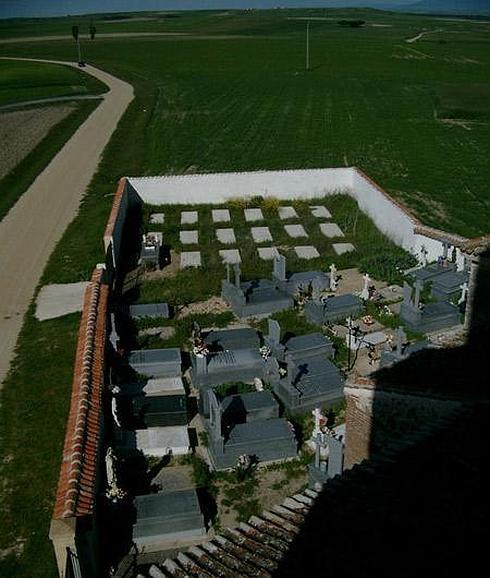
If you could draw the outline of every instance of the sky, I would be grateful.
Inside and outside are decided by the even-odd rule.
[[[384,8],[388,5],[399,6],[412,4],[415,0],[0,0],[0,18],[37,16],[58,16],[104,12],[116,12],[150,10],[175,10],[182,9],[193,10],[235,8],[239,9],[248,8],[305,7],[367,6]]]

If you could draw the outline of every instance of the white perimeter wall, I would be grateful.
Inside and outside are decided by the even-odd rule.
[[[197,204],[201,203],[220,204],[237,197],[270,196],[283,200],[296,198],[311,199],[341,192],[352,196],[357,202],[359,206],[373,221],[380,230],[397,245],[414,254],[417,258],[421,259],[421,248],[426,247],[428,261],[435,261],[442,253],[442,242],[413,232],[418,222],[378,187],[354,167],[340,168],[205,174],[152,177],[128,177],[129,181],[144,202],[151,205],[180,204]],[[457,253],[458,269],[463,268],[463,257],[458,248]]]

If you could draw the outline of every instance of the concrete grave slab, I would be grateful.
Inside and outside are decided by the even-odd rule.
[[[337,255],[341,255],[348,252],[354,251],[355,249],[354,245],[350,243],[334,243],[332,246]]]
[[[299,216],[298,215],[294,207],[288,206],[284,206],[286,207],[279,207],[278,209],[278,213],[281,220],[284,220],[292,218],[296,218]]]
[[[190,252],[182,252],[180,258],[181,256],[180,266],[181,268],[192,267],[201,267],[201,253],[198,251],[192,251]]]
[[[272,242],[272,236],[268,227],[252,227],[251,232],[254,242],[257,243]]]
[[[180,241],[183,244],[197,244],[198,242],[198,231],[196,230],[190,230],[188,231],[180,231],[179,235]]]
[[[183,211],[181,214],[181,224],[192,224],[197,223],[198,219],[198,212],[196,211]]]
[[[228,209],[213,209],[212,212],[212,218],[214,223],[227,222],[231,221],[230,220],[230,213]]]
[[[258,248],[258,253],[260,258],[264,260],[271,260],[280,255],[276,247],[264,247],[262,248]]]
[[[236,239],[233,228],[226,228],[224,229],[216,229],[216,236],[219,242],[225,244],[232,244],[236,242]]]
[[[154,213],[150,215],[150,220],[148,221],[152,224],[163,224],[164,222],[165,217],[164,213]]]
[[[220,249],[219,254],[222,259],[224,263],[234,264],[237,263],[241,263],[241,259],[239,250],[237,249],[232,249],[230,250],[221,250]]]
[[[343,232],[337,224],[333,223],[321,223],[319,226],[322,233],[328,238],[341,237],[345,236]]]
[[[166,427],[153,427],[141,430],[136,430],[136,448],[141,451],[146,455],[151,456],[162,457],[166,455],[186,455],[190,450],[190,443],[188,433],[187,426],[168,426]]]
[[[304,237],[308,237],[308,235],[305,230],[303,226],[301,225],[295,224],[297,225],[285,225],[284,228],[286,232],[290,237],[295,238]]]
[[[298,258],[305,259],[309,260],[310,259],[318,258],[320,255],[317,249],[313,246],[295,246],[294,249],[298,257]]]
[[[331,214],[326,207],[322,206],[310,206],[310,209],[313,216],[317,218],[331,218],[332,216]]]
[[[41,321],[55,318],[82,310],[83,304],[84,293],[89,283],[87,282],[77,282],[79,283],[59,284],[53,284],[42,287],[37,297],[35,317]]]
[[[245,219],[248,222],[259,221],[264,219],[263,214],[260,208],[251,208],[249,209],[244,209],[244,213]]]

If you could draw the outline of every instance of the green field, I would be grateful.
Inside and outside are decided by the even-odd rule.
[[[397,198],[411,207],[426,223],[471,236],[489,232],[490,212],[490,46],[489,25],[481,22],[452,21],[369,11],[312,11],[290,11],[184,14],[176,18],[116,23],[96,22],[98,32],[149,31],[188,33],[186,37],[170,37],[97,39],[84,43],[86,60],[134,84],[136,97],[111,140],[77,218],[71,224],[47,266],[43,281],[63,282],[87,279],[93,265],[103,259],[101,238],[119,176],[219,170],[320,167],[357,164]],[[0,516],[0,575],[44,578],[55,575],[54,560],[47,537],[69,396],[77,316],[40,323],[29,312],[19,344],[17,360],[4,388],[0,425],[3,454],[4,497]],[[77,56],[73,40],[0,44],[0,55],[73,59]],[[69,34],[74,18],[0,23],[0,38],[49,34]],[[311,71],[304,72],[304,21],[291,19],[305,16],[332,19],[311,21]],[[349,16],[367,20],[369,25],[360,29],[340,29],[336,21]],[[444,29],[410,45],[404,41],[420,31]]]
[[[15,104],[40,99],[93,94],[100,94],[106,91],[107,87],[96,79],[78,70],[59,65],[40,63],[0,60],[0,106]]]

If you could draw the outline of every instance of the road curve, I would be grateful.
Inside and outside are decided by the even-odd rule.
[[[4,381],[13,357],[15,345],[27,310],[49,257],[68,225],[76,215],[82,198],[96,170],[103,151],[123,114],[134,96],[131,85],[99,69],[87,65],[84,70],[107,85],[110,90],[103,95],[103,101],[89,116],[35,180],[0,223],[0,385]],[[47,60],[12,58],[12,60],[29,60],[77,67],[76,63]]]

